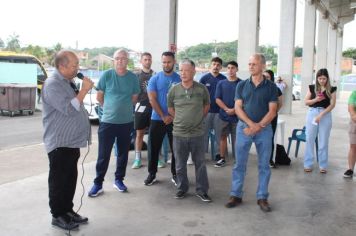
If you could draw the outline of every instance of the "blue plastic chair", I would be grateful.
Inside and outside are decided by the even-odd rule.
[[[295,158],[297,158],[300,144],[300,142],[306,142],[306,134],[305,127],[304,125],[303,129],[294,129],[292,132],[292,136],[288,138],[289,144],[288,142],[288,146],[287,155],[289,156],[290,149],[292,141],[294,140],[296,141]],[[316,137],[315,142],[316,152],[317,162],[318,160],[318,137]]]

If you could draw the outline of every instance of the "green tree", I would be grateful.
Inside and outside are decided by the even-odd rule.
[[[46,53],[46,60],[43,60],[50,65],[54,66],[54,58],[57,52],[61,50],[62,49],[62,45],[59,43],[55,44],[52,48],[47,48],[45,49]]]
[[[356,48],[348,48],[347,50],[343,51],[342,55],[345,57],[352,58],[356,60]]]
[[[275,51],[275,49],[274,47],[269,45],[265,46],[266,45],[261,45],[260,47],[259,45],[259,50],[263,55],[264,53],[264,55],[266,59],[266,61],[270,61],[272,62],[272,66],[278,65],[277,64],[277,54],[273,51]]]
[[[19,35],[18,35],[14,33],[12,35],[11,34],[7,40],[7,45],[6,50],[17,52],[19,52],[21,50],[19,38]]]
[[[298,46],[295,47],[294,56],[297,57],[302,57],[303,55],[303,48]]]
[[[25,48],[22,49],[23,51],[36,57],[40,59],[41,60],[45,59],[47,54],[45,48],[43,48],[39,46],[38,45],[34,46],[30,44],[30,45]]]
[[[0,48],[4,48],[5,46],[5,45],[4,41],[0,38]]]
[[[204,66],[205,63],[210,63],[213,53],[215,53],[216,52],[219,57],[225,62],[232,60],[236,60],[237,58],[237,40],[234,41],[204,44],[199,44],[194,46],[188,47],[184,50],[180,51],[177,56],[178,60],[183,60],[181,59],[187,58],[192,59],[199,66]]]

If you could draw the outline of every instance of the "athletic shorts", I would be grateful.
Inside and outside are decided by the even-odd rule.
[[[134,118],[134,129],[137,130],[141,130],[147,128],[145,127],[149,127],[151,118],[152,108],[149,106],[144,106],[140,104],[138,104],[135,109]]]
[[[228,136],[230,133],[235,132],[236,132],[236,129],[237,123],[232,123],[224,121],[219,118],[219,121],[217,123],[217,129],[219,129],[221,133],[221,135]]]
[[[356,122],[350,121],[349,132],[350,144],[356,144]]]

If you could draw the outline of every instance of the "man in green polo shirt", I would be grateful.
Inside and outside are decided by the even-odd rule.
[[[187,161],[190,152],[195,165],[196,181],[196,196],[206,203],[212,201],[207,194],[209,186],[205,161],[203,120],[209,110],[210,104],[209,92],[205,86],[193,80],[195,72],[195,65],[193,61],[187,59],[182,62],[180,66],[180,74],[182,82],[172,87],[168,94],[168,110],[172,117],[174,117],[173,124],[173,149],[176,160],[177,184],[178,191],[174,197],[179,199],[184,197],[189,188],[189,183],[187,175]]]

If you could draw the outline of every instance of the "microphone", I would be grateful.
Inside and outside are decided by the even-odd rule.
[[[83,74],[79,72],[78,74],[77,72],[77,78],[81,80],[83,80],[84,76]],[[93,87],[95,90],[98,90],[94,84]]]

